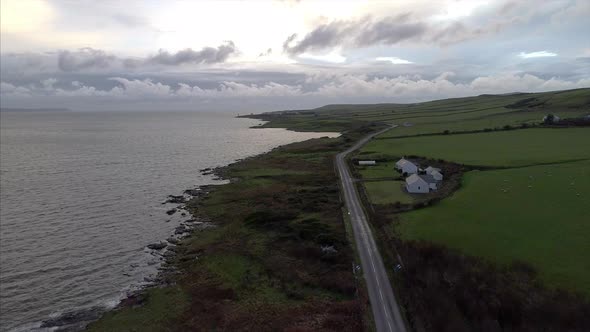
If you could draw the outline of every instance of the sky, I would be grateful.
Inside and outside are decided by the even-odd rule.
[[[337,103],[409,103],[436,99],[494,93],[533,92],[590,87],[590,0],[507,1],[503,0],[321,1],[172,1],[0,0],[0,107],[63,107],[79,110],[225,110],[239,113],[308,108]]]

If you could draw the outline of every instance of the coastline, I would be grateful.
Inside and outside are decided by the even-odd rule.
[[[310,168],[309,162],[328,156],[349,146],[372,123],[351,121],[346,124],[353,128],[339,139],[325,140],[312,140],[284,145],[267,152],[209,170],[229,183],[213,187],[209,192],[187,203],[194,219],[211,217],[217,227],[198,232],[203,236],[188,236],[169,259],[172,266],[179,267],[179,273],[172,271],[164,279],[172,281],[149,289],[110,312],[98,322],[90,326],[91,330],[101,331],[116,327],[131,331],[141,323],[153,324],[154,329],[221,329],[265,327],[270,329],[289,325],[274,325],[273,316],[282,317],[284,309],[272,310],[264,306],[254,294],[260,294],[264,300],[277,300],[278,295],[287,297],[291,305],[311,300],[313,309],[326,316],[325,307],[332,305],[334,297],[322,302],[312,298],[300,288],[293,288],[283,280],[275,279],[271,272],[276,268],[290,271],[303,281],[300,265],[274,261],[261,270],[259,257],[266,265],[266,237],[258,238],[264,233],[278,234],[281,241],[308,240],[309,230],[295,228],[309,222],[315,228],[317,221],[332,218],[321,213],[317,206],[317,195],[301,204],[299,195],[305,196],[311,192],[334,197],[324,165],[320,169]],[[458,177],[449,190],[430,200],[409,206],[372,204],[361,183],[357,183],[364,205],[370,207],[369,216],[371,227],[377,230],[377,242],[387,262],[391,264],[404,257],[404,273],[389,275],[400,287],[400,297],[413,327],[444,325],[446,321],[431,322],[432,317],[421,309],[434,299],[450,312],[457,301],[466,300],[453,293],[454,283],[446,283],[446,276],[452,273],[457,279],[476,280],[488,285],[486,296],[511,295],[515,303],[527,303],[526,294],[534,294],[538,300],[532,311],[526,312],[525,321],[535,322],[535,310],[546,310],[552,306],[568,305],[580,312],[584,305],[578,296],[547,288],[538,282],[536,272],[521,262],[505,267],[455,250],[425,242],[405,241],[399,237],[395,225],[398,213],[428,206],[445,197],[451,196],[460,186],[465,165],[437,160],[456,169]],[[338,294],[339,299],[349,300],[347,312],[365,318],[361,325],[329,325],[335,329],[351,330],[351,326],[367,330],[371,320],[366,316],[366,295],[358,285],[364,282],[359,279],[354,296],[347,295],[350,290]],[[313,213],[302,218],[290,211],[284,214],[274,206],[276,200],[297,206],[301,212],[311,204]],[[283,126],[290,119],[279,119],[279,123],[273,122],[272,115],[257,118],[272,121],[252,128],[287,127],[294,131],[306,123],[296,117],[293,126]],[[302,248],[301,255],[318,254],[318,248],[307,247],[305,243],[298,243]],[[466,284],[462,290],[464,294],[480,291],[476,284]],[[198,284],[200,279],[208,281],[203,287],[191,288],[191,292],[186,293],[186,285]],[[320,246],[320,255],[331,251],[330,246]],[[215,270],[215,274],[199,271],[201,267]],[[191,298],[202,297],[207,300],[195,303]],[[294,197],[292,189],[284,186],[299,186]],[[562,316],[549,317],[559,324]],[[212,324],[206,326],[194,319],[201,319]],[[320,186],[309,182],[310,178],[321,182]],[[425,292],[419,293],[425,285],[432,285]],[[262,288],[257,288],[257,283],[269,283]],[[163,319],[151,319],[154,314],[160,315]],[[273,189],[256,191],[259,186]],[[230,315],[233,320],[227,321],[224,315]],[[270,210],[268,214],[260,214],[261,210]],[[345,219],[339,226],[347,228]],[[273,246],[272,250],[282,250],[280,246]],[[329,201],[330,207],[341,206]],[[249,253],[242,258],[240,250]],[[221,259],[210,261],[211,255]],[[326,326],[317,324],[310,329]],[[481,315],[489,315],[483,309]],[[260,206],[249,206],[253,202]],[[324,231],[321,227],[313,231]],[[160,303],[159,309],[153,303]],[[447,169],[448,175],[454,171]]]
[[[150,249],[150,254],[161,257],[163,261],[159,264],[157,276],[144,278],[144,284],[124,295],[117,305],[113,307],[95,307],[84,310],[77,310],[64,313],[57,317],[43,320],[40,328],[50,328],[57,331],[64,330],[70,331],[90,329],[106,315],[128,309],[134,309],[142,306],[152,293],[164,288],[174,286],[182,272],[179,266],[179,251],[186,249],[187,244],[185,240],[195,237],[206,230],[217,226],[210,218],[197,210],[196,206],[211,193],[222,187],[241,181],[240,177],[232,177],[229,173],[232,168],[253,160],[261,159],[265,156],[289,146],[307,142],[316,139],[312,138],[301,142],[297,142],[279,146],[263,153],[236,160],[226,165],[198,170],[202,175],[214,175],[214,180],[224,182],[217,184],[208,184],[185,190],[181,195],[169,195],[167,200],[161,203],[171,207],[167,211],[175,210],[176,214],[183,214],[184,221],[174,229],[171,236],[158,242],[149,244],[145,247]],[[325,134],[334,134],[329,131]]]
[[[264,152],[243,158],[236,158],[228,164],[199,170],[202,175],[207,175],[214,183],[209,183],[185,190],[181,193],[168,195],[163,203],[161,211],[163,220],[168,222],[171,216],[173,221],[170,225],[170,235],[161,238],[144,244],[144,255],[148,257],[154,257],[157,265],[148,267],[152,272],[148,275],[142,276],[116,295],[107,303],[96,303],[90,307],[64,311],[37,322],[26,325],[36,330],[62,330],[73,331],[85,329],[87,324],[96,320],[106,313],[124,308],[137,306],[152,289],[165,287],[175,284],[171,281],[179,272],[174,262],[182,240],[194,234],[216,226],[209,222],[208,218],[191,212],[186,206],[189,201],[196,202],[217,188],[232,183],[231,179],[222,176],[223,170],[235,164],[267,154],[290,143],[287,143],[270,149]],[[325,133],[330,136],[338,134],[332,133]]]
[[[282,326],[293,324],[300,327],[312,324],[307,317],[317,316],[313,324],[338,327],[347,330],[364,330],[366,321],[360,317],[366,314],[366,297],[349,268],[353,258],[352,244],[348,240],[340,208],[341,203],[333,166],[334,154],[365,133],[360,130],[351,130],[336,138],[317,138],[276,147],[268,152],[242,159],[228,165],[206,170],[229,183],[201,188],[203,194],[186,202],[186,208],[197,222],[210,222],[216,226],[203,229],[195,228],[174,247],[174,255],[170,255],[156,285],[133,295],[88,327],[89,331],[103,331],[116,327],[125,330],[151,319],[156,314],[161,318],[149,323],[162,328],[185,329],[230,328],[247,324],[254,330],[263,326]],[[300,312],[301,318],[285,322],[286,316],[291,317]],[[199,313],[199,317],[192,317],[196,309]],[[250,321],[253,316],[258,316],[258,320]]]

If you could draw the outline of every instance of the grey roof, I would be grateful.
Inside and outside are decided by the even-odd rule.
[[[434,170],[430,172],[430,176],[431,175],[433,176],[438,174],[438,175],[442,176],[442,173],[441,172],[437,170]]]
[[[431,175],[418,175],[419,177],[428,183],[437,183],[438,181],[434,179],[435,178]]]
[[[404,158],[403,158],[396,162],[396,166],[403,167],[405,165],[410,165],[418,167],[417,166],[417,165],[411,161]]]
[[[420,180],[422,179],[423,180],[420,175],[415,174],[413,174],[406,178],[406,183],[410,184]]]

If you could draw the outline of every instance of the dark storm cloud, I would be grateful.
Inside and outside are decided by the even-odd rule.
[[[229,41],[217,47],[205,47],[200,50],[196,51],[189,48],[173,53],[161,49],[156,55],[149,56],[142,58],[125,58],[113,55],[102,50],[91,48],[82,48],[74,51],[62,50],[55,53],[48,52],[44,53],[24,53],[3,55],[2,69],[3,73],[17,70],[21,71],[25,68],[29,69],[43,67],[49,69],[53,67],[62,72],[78,72],[86,70],[94,71],[102,69],[116,70],[121,67],[132,69],[144,66],[162,65],[167,66],[176,66],[188,64],[212,64],[225,62],[229,57],[238,52],[233,42]]]
[[[409,22],[407,14],[393,18],[391,17],[369,24],[368,28],[361,30],[355,40],[355,46],[368,46],[376,44],[385,44],[392,45],[405,40],[423,36],[427,30],[427,28],[425,24],[418,22]]]
[[[441,23],[436,25],[430,24],[416,18],[410,12],[400,15],[374,19],[370,17],[365,17],[357,20],[341,21],[336,21],[320,25],[299,40],[296,34],[290,35],[283,44],[283,48],[286,53],[292,55],[298,55],[303,53],[330,49],[335,47],[356,48],[367,47],[377,45],[394,45],[404,42],[425,43],[446,46],[489,34],[496,33],[511,25],[518,24],[521,20],[515,19],[493,22],[488,22],[482,26],[477,27],[469,26],[461,22]]]
[[[58,66],[60,70],[68,72],[82,70],[82,69],[103,68],[109,67],[111,63],[118,59],[114,55],[110,55],[103,51],[91,48],[83,48],[76,52],[73,52],[65,50],[58,52]]]
[[[196,51],[189,48],[173,53],[161,49],[156,55],[147,58],[146,61],[148,63],[173,66],[185,64],[200,64],[204,63],[208,64],[225,62],[229,56],[237,52],[237,49],[232,41],[229,41],[216,48],[212,47],[207,47],[203,48],[199,51]]]
[[[355,29],[356,22],[344,21],[336,21],[328,24],[321,25],[306,35],[303,39],[291,46],[297,37],[297,33],[289,36],[283,45],[285,51],[290,54],[294,55],[316,50],[327,49],[344,43],[346,40]]]
[[[405,40],[421,38],[427,31],[427,27],[424,23],[411,21],[411,14],[404,14],[393,17],[387,17],[376,21],[367,16],[359,20],[347,21],[336,21],[318,26],[299,41],[295,42],[297,35],[292,35],[288,37],[284,44],[284,49],[288,54],[295,55],[311,51],[327,49],[338,46],[360,47],[378,44],[385,44],[390,45],[398,43]]]

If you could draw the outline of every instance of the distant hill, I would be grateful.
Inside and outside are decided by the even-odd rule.
[[[71,110],[67,108],[0,108],[0,112],[59,112],[70,112]]]
[[[538,123],[549,113],[557,115],[562,119],[574,119],[590,115],[590,88],[535,93],[527,93],[519,92],[493,95],[489,94],[467,97],[443,99],[417,103],[399,104],[391,103],[369,104],[334,104],[308,110],[293,110],[272,112],[256,115],[244,116],[269,121],[261,127],[285,127],[293,130],[306,131],[340,131],[349,129],[351,123],[361,124],[369,122],[401,125],[405,127],[394,131],[405,135],[430,133],[440,131],[464,131],[526,126]]]

